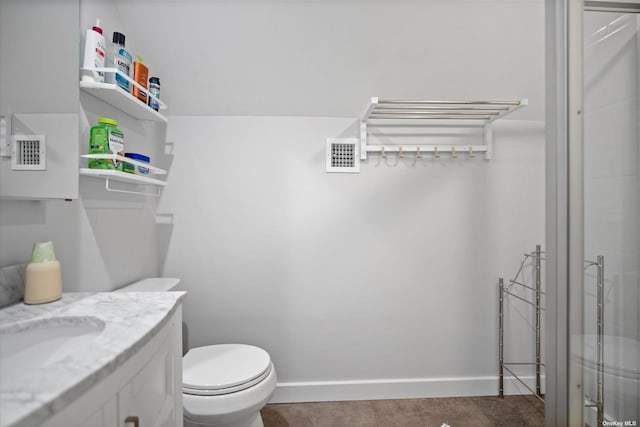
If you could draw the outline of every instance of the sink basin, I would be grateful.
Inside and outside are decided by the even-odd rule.
[[[67,316],[21,322],[0,328],[0,388],[5,389],[16,383],[40,368],[46,367],[75,354],[82,350],[104,330],[105,325],[103,321],[94,317],[75,317]]]

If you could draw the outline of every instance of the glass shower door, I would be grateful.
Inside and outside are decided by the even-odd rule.
[[[585,397],[584,424],[592,427],[600,425],[640,425],[639,403],[640,399],[640,146],[640,31],[640,14],[596,11],[585,11],[583,17],[583,33],[584,171],[584,275],[582,355],[578,356],[582,365],[583,391]]]

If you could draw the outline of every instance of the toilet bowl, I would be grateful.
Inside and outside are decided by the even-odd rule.
[[[183,402],[185,427],[206,426],[245,427],[263,427],[260,410],[270,399],[276,387],[276,373],[268,353],[261,348],[242,344],[223,344],[198,347],[190,350],[183,358]]]
[[[276,373],[268,353],[259,347],[243,344],[221,344],[191,348],[183,358],[183,414],[185,427],[207,426],[228,427],[263,427],[260,411],[269,401],[275,390],[277,380]],[[179,279],[151,278],[118,289],[119,292],[150,291],[170,291],[179,283]]]

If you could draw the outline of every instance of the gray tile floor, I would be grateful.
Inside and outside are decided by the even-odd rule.
[[[444,422],[453,427],[487,427],[491,426],[518,427],[524,426],[531,427],[544,426],[544,404],[532,396],[508,396],[503,399],[496,397],[473,397],[385,400],[280,404],[268,405],[261,411],[265,427],[432,427],[440,427]]]

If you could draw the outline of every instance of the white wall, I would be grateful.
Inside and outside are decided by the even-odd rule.
[[[605,262],[605,303],[604,318],[605,334],[611,337],[621,337],[605,341],[605,364],[607,372],[625,369],[627,373],[640,370],[637,344],[640,340],[640,318],[637,313],[640,302],[640,180],[639,121],[640,62],[639,18],[635,14],[585,13],[585,257],[595,261],[597,255],[603,255]],[[638,414],[639,383],[635,380],[635,393],[631,394],[626,386],[628,379],[607,376],[605,383],[605,413],[615,419],[636,419]],[[596,332],[596,269],[591,267],[585,274],[585,332],[591,336],[586,356],[595,361],[593,336]],[[595,378],[588,370],[584,381],[593,385]],[[624,348],[619,344],[626,339],[632,346]]]
[[[281,383],[276,400],[301,400],[497,393],[497,276],[514,274],[523,252],[543,241],[543,1],[535,0],[319,2],[202,0],[140,2],[81,0],[80,26],[83,31],[98,15],[104,22],[108,35],[119,26],[125,30],[129,46],[140,52],[162,80],[162,97],[171,105],[165,156],[159,147],[158,162],[169,169],[169,184],[157,207],[141,198],[106,195],[93,180],[80,180],[80,200],[70,204],[8,205],[2,202],[2,264],[25,260],[32,240],[54,238],[72,290],[108,290],[144,275],[180,276],[188,293],[184,314],[191,346],[221,342],[250,342],[264,347],[272,354]],[[392,98],[495,99],[529,98],[530,105],[495,127],[495,159],[422,159],[370,159],[359,175],[329,175],[324,172],[325,138],[357,135],[357,116],[371,95]],[[88,127],[100,115],[116,114],[81,94],[84,140]],[[163,129],[151,129],[120,119],[143,150],[155,130],[164,141]],[[507,351],[530,356],[531,336],[516,326]]]
[[[358,175],[324,173],[325,138],[353,134],[355,120],[323,118],[171,117],[167,140],[174,145],[174,161],[158,213],[174,216],[166,234],[170,240],[163,275],[182,277],[182,288],[189,292],[184,311],[190,346],[227,342],[247,342],[265,347],[273,357],[281,383],[455,377],[496,377],[496,284],[498,275],[513,275],[523,254],[543,237],[543,127],[539,123],[510,120],[496,126],[495,159],[416,159],[371,158]],[[496,382],[467,378],[462,394],[497,393]],[[456,393],[449,384],[430,391],[437,395]],[[514,351],[529,340],[515,338],[508,345]],[[279,398],[286,400],[301,398],[300,389]],[[314,393],[311,401],[323,395]]]
[[[108,291],[142,278],[158,275],[157,255],[159,251],[156,236],[155,200],[149,200],[142,197],[109,193],[104,190],[104,181],[83,177],[79,181],[79,194],[77,200],[66,202],[61,200],[33,201],[0,199],[0,266],[27,262],[30,257],[33,242],[50,240],[54,242],[56,254],[62,265],[64,291]],[[69,132],[80,132],[80,154],[88,153],[89,129],[101,116],[117,118],[124,133],[127,151],[147,152],[157,159],[163,148],[152,141],[164,139],[164,128],[135,121],[91,96],[79,91],[79,70],[63,73],[54,65],[61,63],[79,64],[86,29],[100,16],[106,34],[123,27],[113,2],[82,0],[39,0],[26,2],[3,0],[3,19],[35,19],[51,22],[52,13],[66,14],[65,31],[72,25],[76,26],[76,37],[68,36],[54,42],[55,46],[66,41],[73,45],[74,49],[41,49],[41,46],[24,46],[21,52],[26,55],[36,50],[40,61],[53,67],[49,72],[57,76],[44,87],[30,86],[34,83],[27,72],[15,81],[0,80],[3,100],[2,107],[15,112],[80,112],[80,129],[69,129]],[[0,71],[21,61],[17,54],[13,62],[2,62]],[[13,34],[11,40],[16,44],[26,42],[17,34]],[[22,93],[16,94],[8,88],[22,87]],[[55,28],[49,28],[46,33],[63,34]],[[86,160],[78,160],[80,167],[86,167]]]
[[[273,355],[280,381],[275,401],[497,393],[497,277],[514,275],[523,253],[543,240],[543,5],[541,1],[511,1],[293,2],[276,0],[268,2],[241,1],[193,2],[194,17],[180,2],[164,1],[156,20],[133,27],[132,37],[159,41],[145,46],[149,53],[171,51],[154,64],[163,81],[163,96],[171,106],[168,139],[173,151],[168,186],[160,202],[159,215],[166,220],[157,237],[169,251],[159,256],[163,275],[182,277],[182,287],[189,292],[184,311],[190,346],[224,342],[246,342],[263,346]],[[371,158],[359,175],[329,175],[324,172],[325,138],[357,135],[357,116],[370,97],[375,96],[416,99],[530,98],[531,105],[496,127],[495,160],[405,160]],[[508,325],[507,355],[515,359],[533,358],[529,310],[514,303],[507,308],[515,323]],[[124,20],[132,20],[134,11],[151,7],[148,2],[117,2]],[[175,36],[188,31],[204,42],[194,44]],[[188,67],[181,76],[169,73],[178,65]],[[157,31],[170,22],[174,32]]]
[[[143,58],[149,56],[151,73],[161,77],[163,98],[167,101],[172,115],[267,115],[357,117],[371,96],[400,99],[507,99],[528,96],[532,104],[515,117],[542,121],[544,104],[543,5],[542,0],[350,0],[346,1],[290,0],[143,0],[139,1],[115,0],[134,47],[138,46]],[[138,19],[152,13],[153,19]]]

